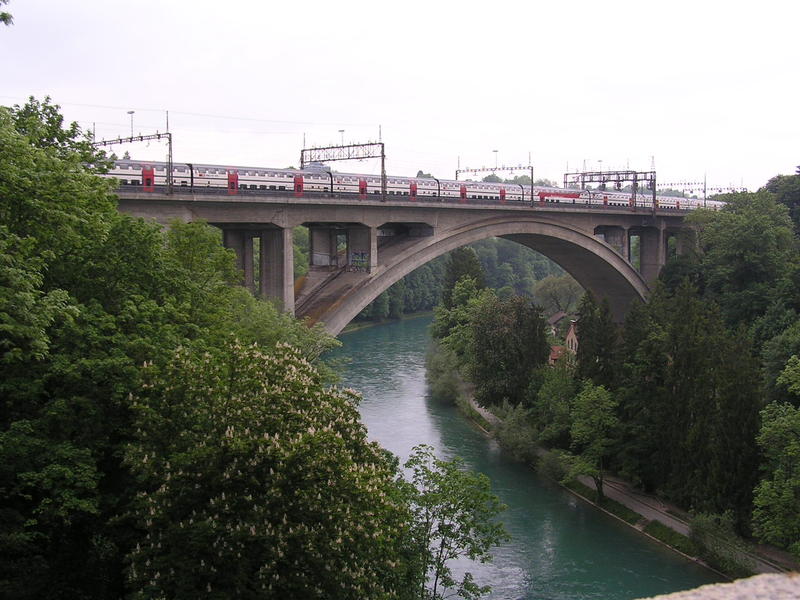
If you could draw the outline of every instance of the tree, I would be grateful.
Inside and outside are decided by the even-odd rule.
[[[540,441],[547,446],[565,449],[569,448],[570,443],[571,411],[573,399],[577,391],[577,387],[569,357],[563,356],[551,367],[544,367],[543,372],[543,380],[535,398],[534,407],[535,420],[538,428]]]
[[[447,308],[442,304],[436,307],[434,321],[431,328],[432,337],[441,341],[442,345],[452,351],[462,366],[466,363],[468,353],[471,347],[474,333],[472,326],[475,317],[484,305],[492,301],[495,296],[491,290],[480,288],[473,278],[466,276],[457,282],[453,290],[451,300],[451,307]]]
[[[0,22],[8,26],[13,23],[13,18],[11,14],[7,12],[0,11]],[[0,5],[7,4],[10,0],[0,0]]]
[[[248,330],[245,339],[272,345],[283,336],[300,345],[305,356],[313,360],[327,343],[317,343],[319,335],[228,283],[236,272],[233,255],[219,244],[219,233],[205,225],[176,226],[167,236],[158,225],[119,214],[107,181],[94,176],[94,167],[83,159],[99,161],[75,125],[65,128],[56,106],[32,101],[23,108],[0,108],[0,273],[0,395],[3,399],[0,424],[0,595],[11,598],[113,598],[124,596],[124,556],[137,544],[127,516],[138,489],[122,457],[133,432],[130,396],[140,388],[142,363],[164,364],[177,347],[217,350],[232,333]]]
[[[490,549],[508,537],[502,524],[494,520],[505,508],[491,491],[487,476],[466,470],[461,459],[446,462],[435,458],[432,447],[422,445],[414,448],[410,457],[404,466],[411,471],[413,486],[409,491],[415,521],[414,542],[421,559],[418,568],[419,593],[414,597],[435,600],[445,598],[447,590],[453,590],[459,598],[476,599],[490,591],[489,586],[479,587],[470,572],[466,572],[460,582],[454,579],[450,563],[461,556],[484,563],[491,560]]]
[[[781,292],[781,283],[792,271],[797,246],[787,208],[777,203],[769,192],[761,191],[756,193],[729,194],[719,198],[728,202],[722,211],[696,211],[689,217],[690,221],[698,225],[702,268],[706,285],[704,295],[718,303],[728,324],[734,326],[742,323],[749,324],[763,314]]]
[[[378,445],[369,442],[356,408],[358,398],[351,392],[324,387],[317,371],[295,350],[283,344],[268,354],[256,346],[244,346],[234,342],[214,352],[177,351],[166,368],[149,367],[144,384],[134,398],[135,434],[125,457],[142,491],[138,494],[133,511],[142,535],[129,556],[128,578],[135,598],[167,597],[318,598],[346,597],[403,598],[413,581],[408,560],[410,518],[400,488],[395,484],[396,463]]]
[[[534,372],[548,360],[550,350],[546,337],[544,320],[539,309],[530,299],[515,296],[504,300],[494,296],[477,307],[472,320],[467,363],[470,377],[476,387],[475,398],[483,406],[500,405],[506,401],[515,406],[523,401]]]
[[[534,297],[546,314],[554,314],[560,311],[567,313],[573,312],[576,308],[583,291],[580,285],[568,274],[560,276],[549,275],[535,284],[533,290]]]
[[[615,386],[616,380],[616,358],[618,338],[617,328],[612,318],[610,307],[606,298],[599,306],[591,293],[587,291],[579,305],[577,325],[578,345],[576,356],[576,377],[580,380],[589,379],[597,385],[604,385],[609,389]]]
[[[485,275],[477,256],[476,252],[471,248],[467,247],[462,247],[452,251],[449,255],[445,270],[442,294],[442,303],[445,308],[450,308],[452,305],[452,296],[453,290],[457,282],[465,276],[473,277],[479,289],[485,287]]]
[[[763,188],[775,195],[776,201],[784,205],[789,209],[789,213],[795,227],[795,231],[800,232],[800,172],[799,174],[790,176],[780,175],[771,178]]]
[[[762,424],[757,440],[764,456],[763,477],[754,492],[753,530],[761,540],[789,549],[796,557],[800,558],[800,459],[800,409],[785,403],[770,403],[761,413]],[[797,383],[800,379],[800,361],[794,356],[784,374],[794,393],[798,393]]]
[[[608,390],[601,386],[597,386],[586,380],[581,390],[574,400],[571,413],[572,423],[570,429],[573,449],[578,451],[577,459],[573,461],[571,476],[579,474],[591,476],[594,481],[598,497],[601,501],[604,497],[603,488],[604,476],[610,454],[614,444],[619,422],[616,414],[617,402]]]

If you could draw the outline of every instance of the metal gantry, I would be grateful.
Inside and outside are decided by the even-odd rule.
[[[383,142],[369,142],[369,143],[307,148],[301,149],[300,166],[302,171],[307,164],[313,162],[326,162],[348,160],[361,160],[371,158],[381,158],[381,187],[382,201],[386,201],[387,183],[385,167],[385,148]]]
[[[631,183],[632,207],[636,208],[636,199],[640,183],[645,183],[648,190],[652,190],[652,205],[654,214],[656,210],[656,170],[646,171],[621,170],[617,171],[592,171],[568,173],[564,174],[564,188],[577,186],[585,190],[588,183],[598,183],[599,190],[605,190],[610,182],[616,190],[622,190],[624,183]]]
[[[160,133],[158,132],[154,134],[132,136],[126,137],[122,137],[111,140],[104,140],[93,142],[92,145],[96,147],[103,146],[110,146],[125,143],[142,142],[146,141],[167,139],[168,153],[166,173],[166,180],[169,194],[173,194],[173,160],[172,135],[170,132]]]
[[[487,172],[495,173],[497,171],[502,171],[515,172],[523,170],[530,171],[530,177],[531,181],[530,186],[531,202],[533,198],[534,178],[533,179],[534,171],[533,165],[526,165],[528,166],[519,165],[515,167],[513,166],[503,166],[492,168],[483,167],[479,168],[458,168],[455,172],[455,180],[458,181],[460,174],[465,173],[477,174]],[[522,184],[516,184],[519,185],[522,187]]]
[[[657,184],[659,189],[669,189],[680,190],[681,192],[693,194],[702,192],[704,205],[708,194],[732,193],[745,192],[749,191],[745,187],[725,186],[709,186],[705,179],[702,181],[686,181]]]

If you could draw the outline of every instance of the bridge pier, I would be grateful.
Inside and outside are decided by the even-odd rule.
[[[294,265],[293,232],[291,228],[261,230],[260,277],[260,291],[262,297],[280,300],[286,313],[294,314]]]
[[[602,226],[596,228],[595,235],[601,235],[606,242],[610,245],[622,256],[629,260],[630,249],[629,251],[629,234],[627,228],[615,226]]]
[[[640,272],[649,285],[656,281],[661,269],[666,261],[666,252],[665,233],[662,228],[654,227],[643,227],[638,230],[640,242]]]
[[[250,229],[230,228],[226,227],[223,231],[223,243],[226,248],[233,249],[236,255],[236,265],[243,273],[243,283],[248,290],[255,295],[259,294],[263,297],[279,300],[286,311],[293,314],[294,310],[293,261],[292,230],[288,228]],[[259,286],[256,286],[254,262],[254,241],[257,237],[259,241]]]
[[[309,226],[310,267],[335,269],[346,267],[349,271],[372,272],[378,267],[378,228],[359,224],[327,225],[313,224]]]

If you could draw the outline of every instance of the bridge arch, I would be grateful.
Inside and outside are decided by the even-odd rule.
[[[567,271],[584,287],[600,298],[608,298],[615,320],[622,321],[632,301],[646,298],[649,292],[646,281],[636,269],[607,243],[584,231],[565,223],[540,217],[515,216],[515,220],[500,218],[475,221],[458,228],[440,232],[430,238],[421,238],[418,243],[395,256],[386,264],[379,262],[376,273],[317,317],[333,335],[337,334],[365,307],[381,293],[414,269],[453,249],[490,237],[503,237],[530,247],[551,259]]]

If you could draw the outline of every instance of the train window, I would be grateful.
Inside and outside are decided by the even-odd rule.
[[[271,190],[275,190],[278,188],[274,185],[269,185],[269,189]]]
[[[268,189],[267,188],[267,186],[262,184],[263,185],[259,185],[259,189],[264,190]]]
[[[259,187],[255,184],[251,184],[249,187],[251,188],[249,189],[256,189]]]
[[[278,186],[278,190],[280,191],[284,191],[286,190],[286,186]]]

